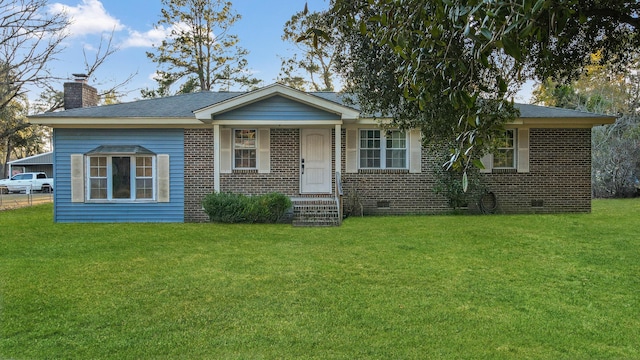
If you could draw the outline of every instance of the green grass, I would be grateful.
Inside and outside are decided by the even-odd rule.
[[[25,359],[202,359],[271,359],[275,358],[360,359],[488,358],[493,359],[640,359],[640,199],[594,201],[592,214],[500,216],[425,216],[348,218],[340,228],[293,228],[287,225],[145,224],[52,224],[50,204],[0,213],[0,358]]]

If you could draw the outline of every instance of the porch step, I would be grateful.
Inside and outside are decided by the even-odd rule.
[[[292,226],[340,226],[340,214],[336,200],[333,198],[292,198],[293,206],[293,213]]]

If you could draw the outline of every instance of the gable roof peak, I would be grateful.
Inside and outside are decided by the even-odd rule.
[[[357,119],[360,114],[358,110],[314,94],[295,89],[291,87],[278,83],[274,83],[264,87],[241,94],[235,97],[200,108],[193,111],[197,119],[204,122],[211,122],[213,115],[232,110],[275,96],[281,96],[322,110],[340,115],[342,119]]]

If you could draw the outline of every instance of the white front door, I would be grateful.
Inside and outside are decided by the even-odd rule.
[[[331,138],[331,129],[301,129],[301,152],[300,165],[301,193],[331,193],[332,179]]]

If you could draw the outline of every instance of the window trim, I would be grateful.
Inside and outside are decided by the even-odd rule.
[[[259,136],[257,128],[233,128],[231,132],[232,141],[231,145],[232,159],[232,170],[257,170],[259,162],[258,160],[259,144]],[[255,154],[254,162],[255,160],[255,165],[252,167],[240,167],[236,166],[236,150],[254,150]],[[254,131],[254,148],[244,148],[236,149],[236,131]]]
[[[359,128],[357,131],[357,164],[359,170],[405,170],[409,169],[409,143],[408,132],[399,130],[397,129],[391,130],[388,132],[398,132],[404,134],[405,144],[404,148],[387,148],[387,131],[377,128]],[[363,167],[362,164],[361,151],[364,149],[361,147],[362,135],[362,131],[377,131],[380,135],[380,147],[376,149],[380,151],[380,167]],[[387,150],[404,150],[404,167],[387,167]],[[363,148],[368,150],[369,148]]]
[[[157,155],[153,153],[90,153],[84,154],[86,166],[85,177],[86,181],[85,188],[85,194],[86,202],[97,203],[141,203],[158,202],[158,182]],[[117,198],[113,196],[113,157],[129,157],[129,163],[130,182],[129,186],[130,194],[129,198]],[[91,198],[91,180],[98,177],[91,177],[91,158],[106,158],[106,186],[107,198]],[[137,182],[138,178],[136,175],[138,157],[150,157],[152,161],[151,168],[151,172],[152,194],[151,198],[137,198]],[[146,176],[141,179],[150,179]]]
[[[518,153],[518,147],[517,140],[518,133],[517,129],[513,128],[514,129],[505,129],[505,134],[511,131],[512,135],[512,142],[513,142],[511,147],[496,147],[496,151],[493,155],[493,169],[517,169]],[[510,149],[513,153],[513,161],[511,166],[495,166],[496,153],[503,151],[509,151]]]

